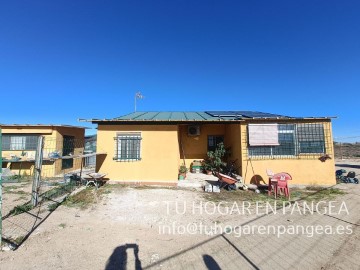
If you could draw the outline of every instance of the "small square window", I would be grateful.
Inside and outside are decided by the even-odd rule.
[[[132,161],[141,160],[141,155],[140,157],[141,149],[141,142],[142,138],[140,133],[119,133],[118,132],[117,137],[114,138],[116,143],[115,144],[115,153],[114,160],[125,161]]]

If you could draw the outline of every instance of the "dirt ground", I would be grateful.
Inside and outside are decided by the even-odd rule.
[[[334,150],[335,158],[347,158],[345,159],[355,158],[359,159],[360,157],[360,144],[359,142],[355,143],[341,143],[337,142],[339,143],[334,143]]]
[[[187,190],[171,188],[133,188],[121,186],[110,186],[100,195],[93,194],[95,202],[86,209],[61,205],[48,217],[16,251],[0,251],[0,269],[169,269],[359,269],[360,212],[358,208],[360,200],[360,185],[350,184],[341,184],[336,186],[347,193],[336,197],[335,205],[339,208],[342,202],[346,203],[349,213],[289,213],[290,209],[281,214],[273,214],[255,213],[255,204],[251,204],[250,211],[225,213],[224,205],[216,209],[212,207],[216,203],[197,190]],[[296,225],[303,226],[351,226],[351,234],[343,234],[319,235],[285,234],[280,237],[273,235],[262,235],[256,232],[240,236],[229,233],[219,233],[213,228],[216,223],[222,228],[226,226],[267,226],[271,225],[282,226]],[[360,173],[360,162],[353,160],[337,160],[338,168],[350,169]],[[207,226],[212,229],[203,230]],[[233,200],[227,205],[232,206]]]
[[[356,159],[337,159],[335,160],[336,170],[339,169],[344,169],[348,172],[351,171],[355,171],[356,175],[357,173],[357,178],[360,178],[360,159],[358,158]]]

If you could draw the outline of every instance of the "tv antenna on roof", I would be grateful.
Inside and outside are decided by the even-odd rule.
[[[145,98],[141,93],[140,91],[139,91],[135,93],[134,108],[135,113],[137,109],[136,105],[137,99],[141,99]]]

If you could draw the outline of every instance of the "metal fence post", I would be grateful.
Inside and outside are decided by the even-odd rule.
[[[44,136],[40,136],[38,140],[38,142],[35,159],[35,165],[34,178],[32,188],[32,198],[31,202],[34,207],[38,204],[39,196],[39,192],[41,181],[41,174],[43,158],[43,156]]]

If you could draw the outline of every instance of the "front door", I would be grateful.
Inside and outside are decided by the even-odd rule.
[[[209,135],[208,138],[208,151],[213,151],[217,148],[216,147],[219,143],[223,143],[224,141],[224,136],[214,135]]]

